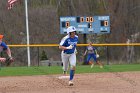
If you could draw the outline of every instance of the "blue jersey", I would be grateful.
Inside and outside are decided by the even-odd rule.
[[[86,49],[88,54],[95,54],[95,52],[96,48],[92,46],[87,46],[87,48]]]
[[[0,45],[0,52],[4,51],[2,50],[7,50],[8,46],[3,42],[1,42]]]
[[[63,46],[67,47],[71,45],[74,47],[71,49],[64,50],[64,53],[69,54],[71,54],[75,52],[75,50],[78,40],[78,36],[76,34],[74,38],[70,38],[70,36],[68,35],[66,36],[61,40],[60,45]]]

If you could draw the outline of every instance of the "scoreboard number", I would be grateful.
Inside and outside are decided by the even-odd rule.
[[[105,21],[101,21],[101,26],[108,26],[108,21],[107,20]]]

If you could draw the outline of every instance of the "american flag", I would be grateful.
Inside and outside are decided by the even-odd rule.
[[[17,0],[8,0],[8,9],[12,9],[12,8],[14,4]]]

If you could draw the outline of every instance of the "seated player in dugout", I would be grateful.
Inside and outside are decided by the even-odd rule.
[[[0,55],[0,62],[5,63],[6,63],[6,66],[9,66],[13,61],[13,57],[11,56],[11,52],[10,48],[6,45],[6,43],[2,41],[4,36],[2,35],[0,35],[0,53],[4,51],[7,53],[8,57],[7,60],[5,57],[1,57]]]
[[[84,57],[87,53],[87,57],[86,64],[90,64],[92,69],[94,65],[94,62],[96,63],[101,67],[99,68],[103,68],[103,66],[101,62],[99,60],[99,54],[97,53],[97,49],[96,48],[92,46],[92,42],[89,42],[87,47],[86,48],[84,55]],[[95,62],[90,61],[92,57],[94,60],[94,61]]]

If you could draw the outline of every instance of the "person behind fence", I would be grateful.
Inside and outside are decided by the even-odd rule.
[[[92,42],[89,42],[87,47],[86,48],[84,55],[84,57],[87,53],[87,57],[86,64],[91,64],[91,68],[93,68],[94,65],[95,64],[89,60],[92,58],[94,59],[94,63],[95,62],[99,65],[100,65],[100,68],[103,68],[103,66],[99,61],[99,54],[97,53],[97,49],[96,48],[92,46]]]
[[[0,35],[0,53],[4,51],[7,53],[8,57],[7,59],[4,57],[0,57],[0,62],[4,62],[3,63],[5,62],[8,67],[13,61],[13,57],[11,56],[11,52],[10,48],[6,45],[6,43],[2,41],[4,36],[5,35]]]
[[[61,55],[61,57],[63,65],[63,73],[66,74],[68,69],[69,63],[70,65],[70,73],[69,86],[72,86],[73,84],[73,80],[75,72],[76,64],[76,46],[78,41],[78,37],[79,36],[75,35],[76,29],[74,26],[71,26],[67,28],[67,35],[64,37],[62,39],[60,43],[59,48],[60,49],[62,50]]]

